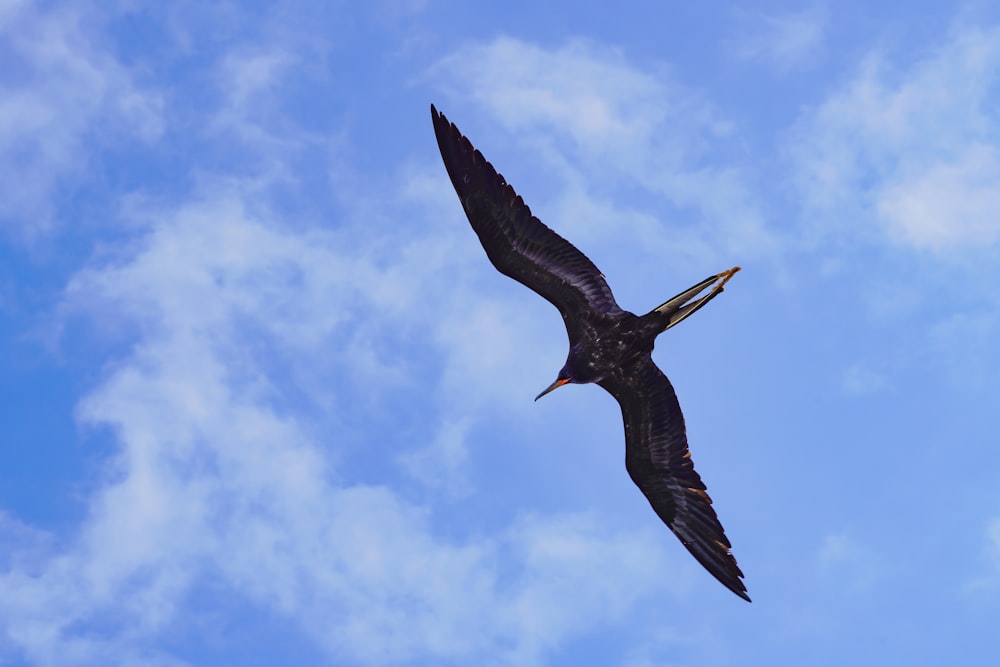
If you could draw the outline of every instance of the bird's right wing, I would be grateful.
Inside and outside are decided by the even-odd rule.
[[[648,355],[628,373],[602,379],[599,384],[616,398],[622,409],[626,442],[626,466],[630,476],[648,500],[655,512],[675,534],[694,557],[717,579],[737,595],[749,601],[742,579],[743,575],[730,551],[731,546],[712,506],[712,502],[700,477],[694,469],[688,448],[684,419],[672,385]]]
[[[445,166],[463,207],[489,258],[497,270],[532,289],[556,306],[567,320],[574,315],[584,315],[594,312],[613,315],[622,313],[600,271],[584,254],[533,216],[529,208],[505,180],[459,130],[431,105],[431,110],[437,140]]]

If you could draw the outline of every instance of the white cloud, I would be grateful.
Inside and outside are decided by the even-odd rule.
[[[944,252],[995,243],[1000,237],[1000,217],[995,215],[1000,174],[996,156],[1000,128],[993,113],[1000,70],[1000,29],[958,25],[939,49],[909,66],[893,67],[884,55],[870,54],[854,77],[800,122],[790,148],[798,170],[798,182],[809,207],[809,214],[817,217],[829,233],[877,242],[886,238],[902,246]]]
[[[534,296],[481,289],[479,278],[499,284],[466,224],[441,168],[405,165],[374,187],[338,172],[330,180],[342,210],[320,230],[273,213],[269,194],[292,179],[296,151],[314,139],[294,127],[284,133],[277,88],[298,57],[277,47],[233,51],[219,60],[214,79],[226,93],[209,123],[234,150],[256,150],[261,167],[245,180],[201,175],[199,193],[179,204],[131,194],[124,209],[130,240],[109,249],[68,284],[61,313],[68,326],[88,326],[116,343],[100,382],[79,404],[78,418],[86,426],[109,433],[114,446],[76,530],[59,541],[21,525],[0,525],[0,536],[18,547],[0,574],[2,645],[41,665],[184,664],[158,647],[163,636],[201,622],[233,599],[284,616],[337,660],[377,664],[389,661],[534,664],[570,639],[614,621],[643,597],[682,592],[696,567],[676,548],[677,566],[666,567],[668,538],[659,525],[633,532],[575,512],[525,518],[513,510],[467,531],[440,528],[441,517],[399,488],[398,465],[433,492],[469,493],[464,471],[473,457],[465,438],[489,404],[521,415],[561,363],[565,342],[561,325],[548,304],[524,307]],[[738,172],[708,169],[701,161],[703,147],[730,131],[704,104],[671,83],[641,74],[612,52],[577,44],[555,52],[501,39],[484,48],[482,66],[502,71],[517,51],[528,56],[518,80],[496,82],[538,96],[541,116],[511,115],[510,129],[558,127],[563,141],[548,157],[567,165],[574,152],[606,156],[603,172],[721,220],[736,208],[748,211],[742,239],[751,238],[759,221]],[[131,80],[111,59],[84,48],[110,78],[105,96],[81,102],[87,122],[114,120]],[[397,418],[400,399],[426,408],[430,431],[376,439],[373,426]],[[83,124],[58,145],[49,173],[70,173]],[[646,215],[628,212],[653,243],[668,244]],[[206,580],[225,592],[225,602],[203,601],[196,593]],[[598,178],[567,166],[563,173],[588,191]],[[589,196],[582,204],[610,216],[617,212],[603,197]],[[363,483],[350,462],[359,447],[368,453]],[[689,229],[694,249],[713,246]],[[567,217],[580,204],[560,196]],[[531,379],[529,394],[511,391]],[[663,130],[684,118],[684,129]],[[65,28],[63,42],[78,38]]]
[[[995,517],[987,522],[985,530],[985,554],[987,561],[987,573],[967,579],[963,587],[964,592],[968,593],[980,591],[994,591],[1000,584],[1000,517]]]
[[[817,557],[818,571],[825,579],[835,581],[837,589],[854,594],[868,592],[880,577],[880,569],[877,555],[848,534],[842,532],[828,535],[824,538]]]
[[[828,15],[825,8],[818,7],[808,10],[783,14],[767,14],[738,11],[736,17],[741,32],[735,38],[735,54],[744,59],[763,62],[784,70],[801,69],[813,63],[823,42]]]
[[[929,327],[927,348],[938,363],[943,375],[958,386],[977,388],[985,387],[995,382],[994,344],[1000,325],[1000,314],[994,305],[993,309],[984,308],[948,309],[953,312],[944,313]]]
[[[968,245],[988,246],[1000,239],[1000,170],[995,147],[973,142],[960,148],[957,155],[928,166],[924,171],[901,181],[888,184],[879,196],[876,205],[877,214],[887,223],[890,235],[898,241],[918,248],[947,249]]]
[[[31,572],[32,564],[51,547],[50,536],[24,523],[4,512],[0,511],[0,571],[15,568]]]
[[[372,664],[406,661],[536,664],[552,648],[623,613],[640,597],[663,591],[664,551],[660,533],[616,531],[587,516],[561,515],[522,519],[496,534],[438,536],[434,514],[381,483],[354,483],[340,461],[350,434],[337,428],[357,410],[380,414],[377,403],[419,389],[389,382],[392,362],[329,352],[352,349],[356,337],[391,338],[399,322],[415,319],[418,327],[433,318],[410,291],[471,319],[490,316],[490,300],[448,305],[447,300],[467,298],[419,248],[442,239],[432,224],[416,227],[428,236],[399,237],[404,250],[388,259],[342,227],[337,233],[288,229],[248,203],[239,188],[218,187],[213,197],[149,216],[145,235],[112,261],[94,265],[77,275],[67,290],[65,311],[135,340],[78,408],[83,423],[111,429],[117,446],[75,539],[47,547],[30,567],[18,559],[0,575],[0,618],[8,643],[39,665],[80,665],[125,662],[170,664],[171,655],[153,650],[161,634],[198,620],[188,610],[197,583],[206,579],[252,605],[282,613],[337,659]],[[444,429],[437,443],[406,442],[419,476],[429,459],[450,461],[452,475],[464,464],[463,425],[449,409],[439,409]],[[365,442],[391,460],[400,443]],[[423,345],[450,339],[428,326]],[[358,390],[368,394],[367,403],[351,403]],[[290,403],[289,394],[316,390]]]
[[[883,390],[887,384],[887,379],[884,373],[878,371],[863,363],[856,363],[844,371],[842,378],[842,387],[848,393],[854,395],[868,395]]]
[[[464,469],[469,457],[465,441],[469,426],[468,419],[460,419],[443,423],[429,444],[403,453],[398,457],[398,461],[406,471],[427,486],[443,488],[452,495],[464,495],[470,491],[470,486],[464,475]]]
[[[113,59],[101,45],[101,37],[86,25],[94,21],[85,4],[63,5],[55,9],[42,9],[35,3],[19,3],[6,5],[0,35],[5,44],[4,74],[0,76],[0,222],[11,228],[16,236],[30,239],[52,228],[53,195],[59,188],[85,177],[88,161],[87,144],[94,141],[113,143],[126,136],[148,140],[156,138],[162,130],[160,94],[137,85],[129,71]]]
[[[232,132],[241,144],[272,157],[299,146],[305,138],[300,128],[285,127],[281,129],[276,107],[283,83],[289,78],[288,70],[299,64],[297,55],[274,46],[271,50],[240,51],[229,52],[223,57],[216,70],[216,84],[225,99],[209,126],[216,132]],[[272,167],[277,164],[273,159],[269,162]],[[313,141],[324,141],[320,137]]]
[[[996,565],[998,572],[1000,572],[1000,518],[992,520],[989,524],[987,530],[987,536],[989,544],[989,552]]]
[[[471,46],[450,56],[439,63],[436,74],[444,75],[459,87],[453,93],[463,96],[469,95],[512,132],[540,124],[571,136],[573,140],[594,150],[614,147],[623,143],[630,145],[647,138],[668,110],[660,107],[665,85],[654,77],[629,67],[619,51],[580,41],[570,43],[560,49],[550,50],[509,37],[501,37],[488,44]],[[692,109],[702,116],[708,115],[707,109]],[[624,162],[626,156],[620,154],[617,159]],[[684,103],[673,101],[672,108]]]
[[[725,262],[724,257],[750,258],[775,253],[779,244],[764,223],[749,175],[737,164],[727,168],[716,165],[739,154],[729,149],[735,128],[708,103],[673,79],[668,68],[659,64],[654,75],[628,64],[621,52],[584,41],[575,41],[553,50],[504,36],[487,44],[468,47],[441,61],[433,71],[436,82],[456,99],[470,99],[489,114],[490,121],[515,137],[526,159],[539,157],[546,162],[546,176],[556,173],[564,180],[558,189],[567,193],[557,204],[558,219],[548,221],[572,238],[612,247],[621,241],[623,225],[643,239],[642,249],[656,256],[687,260],[696,255],[698,264]],[[641,202],[627,207],[611,202],[609,189],[623,186],[637,192],[656,210],[658,221],[643,211]],[[503,171],[483,138],[472,133],[472,141]],[[467,134],[472,132],[460,115],[448,114]],[[535,209],[543,202],[529,202]]]

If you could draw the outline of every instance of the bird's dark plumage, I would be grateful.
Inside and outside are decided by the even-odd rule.
[[[436,137],[448,173],[470,222],[492,263],[499,271],[532,289],[556,306],[565,321],[571,349],[557,380],[538,397],[566,383],[595,382],[614,396],[621,406],[625,428],[627,472],[656,512],[692,554],[715,577],[737,595],[749,601],[739,568],[699,475],[695,472],[688,449],[683,416],[671,383],[650,358],[656,335],[686,318],[718,294],[738,267],[704,280],[641,317],[619,308],[602,273],[584,254],[537,219],[516,192],[445,116],[431,106]]]

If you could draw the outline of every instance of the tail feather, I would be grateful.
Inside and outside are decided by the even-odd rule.
[[[724,286],[735,273],[741,270],[741,267],[737,266],[719,274],[709,277],[662,304],[649,313],[647,317],[657,314],[663,323],[661,331],[664,331],[676,325],[691,315],[705,305],[713,298],[724,290]],[[707,289],[712,289],[706,296],[695,298]]]

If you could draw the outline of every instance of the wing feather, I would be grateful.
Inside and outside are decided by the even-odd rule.
[[[627,373],[621,373],[598,382],[617,399],[622,409],[626,442],[626,466],[631,478],[646,497],[655,512],[675,534],[689,551],[709,572],[734,593],[749,601],[742,573],[730,551],[731,545],[717,516],[705,486],[694,467],[688,448],[684,419],[672,385],[648,355]]]
[[[529,208],[505,180],[459,130],[431,105],[431,110],[437,140],[445,166],[463,207],[489,258],[497,270],[534,290],[558,308],[566,320],[595,312],[614,316],[623,312],[616,303],[610,288],[599,270],[583,253],[532,215]]]

